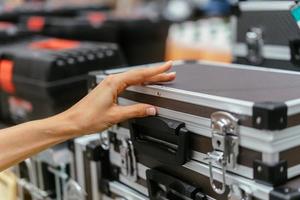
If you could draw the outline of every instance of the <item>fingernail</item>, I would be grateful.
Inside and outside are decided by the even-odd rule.
[[[150,107],[146,109],[146,114],[150,116],[152,116],[156,115],[156,108],[152,107]]]
[[[177,72],[170,72],[167,74],[173,76],[174,75],[175,77],[176,73]]]
[[[171,65],[173,62],[172,60],[171,60],[166,63]]]

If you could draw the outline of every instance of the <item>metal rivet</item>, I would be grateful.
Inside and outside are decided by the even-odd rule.
[[[284,167],[282,165],[280,168],[280,172],[283,173],[284,171]]]
[[[91,158],[91,153],[87,153],[87,157],[90,158]]]
[[[90,55],[87,55],[87,58],[90,60],[94,60],[95,58],[96,57],[92,54],[88,54]]]
[[[284,118],[282,116],[280,119],[280,123],[283,123],[284,122]]]
[[[115,53],[111,50],[107,50],[109,51],[106,51],[106,55],[109,56],[111,56]]]
[[[289,188],[285,188],[284,191],[285,193],[289,193],[290,191],[290,189]]]
[[[67,60],[68,64],[74,64],[75,62],[76,61],[72,58],[70,58]]]
[[[60,60],[59,60],[56,62],[58,66],[63,66],[64,65],[64,61]]]
[[[261,172],[262,171],[262,167],[260,166],[258,166],[257,169],[258,172]]]
[[[103,53],[97,53],[97,57],[99,58],[103,58],[104,57]]]
[[[76,59],[80,62],[84,62],[85,60],[86,59],[82,56],[80,56]]]
[[[256,120],[256,124],[259,124],[257,125],[261,124],[262,120],[262,118],[261,117],[257,117]]]

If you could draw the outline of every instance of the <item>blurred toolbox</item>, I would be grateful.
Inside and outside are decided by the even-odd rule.
[[[294,19],[292,15],[292,8],[296,5],[294,1],[243,1],[239,3],[240,14],[232,21],[235,27],[235,44],[233,49],[233,53],[235,58],[235,63],[254,65],[274,68],[278,68],[292,70],[299,70],[300,64],[299,47],[300,49],[300,29],[297,24],[297,20]]]
[[[96,5],[74,5],[62,6],[52,5],[45,3],[32,2],[28,2],[13,8],[8,8],[2,7],[0,11],[0,20],[3,21],[12,22],[16,23],[20,21],[20,19],[26,16],[31,16],[35,15],[42,16],[46,16],[67,17],[75,17],[81,13],[85,11],[85,12],[92,11],[99,11],[110,10],[110,6],[108,5],[94,4]]]
[[[165,57],[166,45],[166,40],[170,24],[162,19],[153,19],[144,17],[138,18],[133,18],[123,17],[125,18],[118,17],[114,17],[116,18],[109,19],[108,22],[115,24],[120,28],[119,37],[119,41],[118,43],[123,51],[129,65],[135,65],[144,64],[163,61]]]
[[[63,38],[69,39],[84,40],[90,41],[111,42],[118,42],[118,29],[115,25],[107,23],[101,23],[106,19],[106,15],[102,14],[102,20],[98,17],[95,23],[95,17],[90,19],[83,17],[50,17],[36,16],[24,17],[19,25],[23,28],[34,33],[42,34],[47,36]]]
[[[1,100],[1,114],[3,119],[10,122],[17,123],[48,116],[60,112],[69,107],[81,98],[87,93],[87,72],[98,69],[107,69],[126,65],[117,45],[112,43],[93,43],[42,37],[35,37],[28,40],[22,41],[0,48],[1,60],[0,64]]]
[[[162,61],[164,60],[166,47],[166,40],[169,27],[169,23],[161,19],[153,19],[144,17],[134,18],[114,16],[113,14],[105,12],[94,12],[86,12],[83,16],[76,18],[62,18],[52,17],[32,16],[28,18],[24,18],[23,24],[25,24],[30,31],[34,31],[49,36],[91,41],[117,42],[122,50],[129,65],[134,65],[150,63]]]
[[[127,185],[144,195],[146,186],[151,199],[157,199],[158,194],[167,195],[163,191],[176,190],[169,195],[187,195],[190,199],[195,193],[183,186],[187,184],[193,186],[198,195],[204,195],[217,199],[227,199],[229,194],[231,199],[300,199],[299,182],[294,183],[293,179],[300,175],[300,161],[297,156],[300,148],[299,123],[299,95],[297,91],[300,85],[299,72],[263,68],[243,65],[193,61],[187,62],[179,61],[174,63],[173,70],[177,72],[177,79],[172,83],[158,85],[129,87],[121,96],[118,101],[120,105],[130,105],[137,102],[153,104],[158,107],[158,116],[132,120],[114,127],[110,131],[114,133],[110,137],[110,159],[112,166],[117,166],[120,175],[117,180],[123,184]],[[166,175],[155,175],[157,172],[142,172],[148,169],[157,169]],[[99,83],[103,76],[96,76],[94,80]],[[176,179],[170,182],[166,177],[170,175]],[[115,73],[119,70],[108,70],[107,74]]]
[[[20,40],[30,36],[32,34],[26,30],[19,27],[12,23],[0,21],[0,45],[17,42]],[[1,45],[0,47],[1,49]]]
[[[32,200],[45,199],[49,200],[53,199],[58,200],[65,200],[64,195],[64,191],[66,187],[72,183],[71,175],[75,172],[71,171],[74,169],[73,162],[71,155],[65,143],[56,146],[28,159],[16,166],[16,172],[18,179],[18,195],[20,200],[25,200],[29,199]]]

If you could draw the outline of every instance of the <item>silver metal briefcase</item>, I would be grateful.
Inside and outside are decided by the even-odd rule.
[[[228,193],[227,188],[237,187],[241,190],[247,190],[254,198],[263,199],[270,199],[277,192],[277,188],[289,182],[290,178],[297,177],[300,173],[300,159],[296,156],[300,149],[299,121],[300,103],[299,99],[300,73],[296,72],[263,68],[256,68],[252,66],[206,62],[187,62],[179,61],[174,64],[173,70],[177,71],[177,78],[173,83],[144,86],[136,86],[128,88],[119,99],[120,104],[127,105],[139,102],[152,104],[158,107],[158,116],[149,118],[131,120],[123,127],[130,132],[132,145],[138,153],[137,159],[140,163],[139,155],[145,155],[149,159],[155,160],[163,165],[173,167],[180,166],[207,177],[214,192],[220,195]],[[107,74],[123,71],[123,69],[107,71]],[[100,75],[96,81],[100,82],[104,75]]]

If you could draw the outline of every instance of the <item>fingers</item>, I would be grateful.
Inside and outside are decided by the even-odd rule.
[[[147,104],[134,104],[136,105],[124,106],[118,106],[118,116],[122,117],[119,119],[118,120],[119,122],[127,120],[133,118],[137,118],[149,116],[155,116],[157,113],[157,111],[155,107]]]
[[[120,81],[119,84],[119,91],[123,91],[128,86],[141,84],[147,82],[153,77],[163,73],[169,70],[172,66],[172,61],[170,61],[159,67],[152,67],[140,69],[133,70],[117,75]],[[158,77],[160,77],[160,79],[158,78],[155,78],[159,81],[163,81],[165,80],[167,81],[168,79],[173,77],[175,75],[169,75],[165,76],[163,75]]]
[[[168,73],[165,73],[154,76],[146,80],[148,81],[143,84],[148,84],[162,82],[166,82],[174,80],[176,77],[176,72],[172,72]]]

